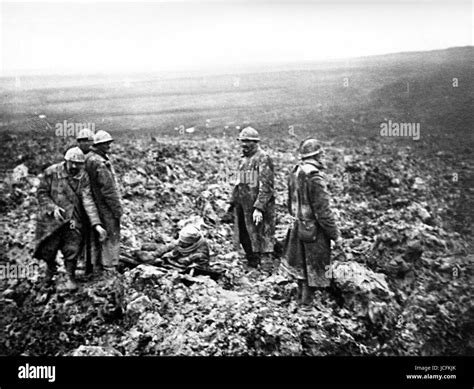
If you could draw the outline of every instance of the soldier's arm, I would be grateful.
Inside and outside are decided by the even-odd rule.
[[[170,243],[162,245],[156,252],[157,256],[162,257],[166,255],[166,257],[172,257],[176,256],[176,254],[177,242],[175,241]]]
[[[84,176],[84,184],[82,188],[82,202],[85,210],[89,218],[90,222],[93,227],[101,224],[101,220],[100,220],[97,208],[92,196],[89,178],[87,172]]]
[[[101,191],[104,200],[109,207],[113,214],[115,218],[119,219],[122,214],[122,208],[119,196],[117,191],[115,187],[114,180],[110,171],[105,165],[101,163],[97,168],[96,172],[97,176],[97,181]]]
[[[44,211],[46,213],[51,213],[55,209],[56,205],[50,195],[51,186],[52,180],[52,176],[47,170],[40,175],[40,182],[39,186],[37,190],[37,197],[40,210]]]
[[[258,196],[254,204],[254,208],[256,208],[262,211],[265,211],[267,205],[270,200],[274,195],[274,170],[273,163],[270,157],[267,154],[262,160],[259,167],[259,191]]]
[[[228,201],[227,202],[229,205],[233,206],[235,203],[235,196],[236,198],[235,192],[237,188],[237,186],[233,186],[231,193],[231,194]]]
[[[237,177],[236,175],[240,173],[240,171],[236,172],[235,171],[230,173],[230,177],[229,178],[230,180],[233,184],[231,191],[230,196],[227,202],[227,203],[233,207],[234,205],[235,207],[236,196],[237,198],[236,192],[238,189],[238,183]]]
[[[321,226],[329,237],[335,241],[340,235],[333,212],[331,210],[329,202],[329,196],[323,176],[319,173],[311,173],[308,179],[308,193],[312,208],[316,218]]]
[[[204,253],[205,252],[197,252],[191,254],[185,258],[184,257],[187,266],[194,264],[203,266],[209,262],[209,256]]]

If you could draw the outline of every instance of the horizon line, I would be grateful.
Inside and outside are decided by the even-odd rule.
[[[279,62],[258,62],[254,63],[230,64],[207,65],[200,67],[196,67],[173,69],[147,70],[131,70],[99,71],[81,72],[76,70],[70,71],[66,69],[53,73],[46,69],[30,69],[18,71],[14,70],[8,70],[3,72],[7,75],[0,75],[0,79],[6,79],[18,77],[32,78],[33,77],[48,77],[103,76],[132,75],[159,74],[183,74],[203,73],[215,71],[228,73],[214,73],[217,74],[235,74],[239,71],[243,71],[256,70],[255,67],[269,67],[268,71],[280,67],[305,66],[331,64],[335,64],[367,59],[375,59],[379,57],[436,52],[440,52],[457,49],[474,49],[474,45],[465,45],[463,46],[451,46],[443,48],[421,50],[388,52],[384,53],[369,55],[342,57],[334,57],[326,59],[321,59]],[[298,70],[300,69],[275,69],[278,70]]]

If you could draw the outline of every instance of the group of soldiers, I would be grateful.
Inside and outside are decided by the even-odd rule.
[[[94,269],[105,274],[115,274],[119,260],[120,238],[120,220],[123,211],[114,169],[108,155],[113,140],[110,134],[104,131],[99,131],[95,134],[85,128],[77,136],[78,146],[68,149],[64,157],[64,161],[48,167],[41,176],[37,195],[39,206],[36,233],[35,257],[43,260],[47,263],[46,282],[51,283],[57,272],[56,258],[58,251],[62,253],[68,279],[63,287],[68,290],[76,290],[78,286],[75,275],[78,259],[85,256],[87,273]]]
[[[288,175],[288,209],[293,221],[284,241],[275,241],[275,210],[274,167],[272,159],[259,145],[260,139],[258,131],[247,126],[240,133],[238,139],[243,150],[227,211],[222,222],[234,222],[234,238],[237,248],[242,247],[249,267],[258,268],[265,275],[270,275],[274,271],[278,256],[282,257],[281,266],[298,280],[298,303],[305,305],[311,304],[314,292],[318,288],[328,288],[330,281],[325,275],[330,262],[331,248],[341,243],[341,236],[329,204],[324,175],[324,150],[316,139],[306,139],[300,144],[299,151],[300,160]],[[38,191],[39,210],[36,239],[35,257],[45,260],[47,264],[46,282],[51,283],[56,272],[56,254],[60,250],[63,255],[67,276],[65,289],[74,290],[78,287],[75,276],[78,259],[85,255],[87,272],[114,274],[119,262],[121,201],[114,170],[108,155],[113,140],[109,133],[101,130],[94,134],[88,130],[82,130],[77,137],[78,146],[67,150],[63,162],[51,166],[44,171]],[[207,267],[209,263],[209,246],[197,226],[187,225],[180,231],[178,240],[161,248],[159,253],[171,265],[184,268],[191,266]]]
[[[330,285],[330,279],[326,276],[330,258],[332,246],[341,245],[342,239],[331,209],[323,171],[325,170],[324,150],[316,139],[310,138],[303,141],[298,148],[300,162],[293,168],[288,177],[288,211],[293,221],[284,241],[275,241],[275,210],[274,167],[272,159],[259,145],[260,139],[258,131],[250,127],[242,129],[238,139],[241,143],[242,157],[238,168],[237,181],[233,189],[225,219],[234,219],[234,234],[236,243],[242,246],[245,252],[248,265],[252,267],[260,267],[263,273],[269,275],[275,270],[277,252],[282,256],[281,266],[298,281],[298,292],[297,301],[303,305],[311,304],[315,289],[327,289]]]

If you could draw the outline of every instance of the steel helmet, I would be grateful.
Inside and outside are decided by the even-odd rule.
[[[251,127],[246,127],[241,131],[237,140],[241,141],[245,140],[256,141],[260,141],[259,135],[258,131]]]
[[[84,154],[80,148],[78,147],[73,147],[69,149],[68,149],[66,153],[65,154],[64,159],[68,161],[80,163],[84,163],[85,162],[85,158]]]
[[[202,235],[199,229],[195,226],[191,224],[187,224],[179,233],[179,240],[180,242],[189,244],[193,243],[199,240],[202,236]]]
[[[111,142],[114,140],[113,139],[109,133],[105,131],[101,130],[100,130],[94,135],[93,142],[94,145],[104,143]]]
[[[80,130],[76,138],[76,140],[86,139],[91,141],[94,139],[94,135],[92,131],[90,129],[86,128]]]
[[[313,138],[310,138],[305,140],[300,144],[299,151],[299,155],[302,159],[321,154],[324,151],[322,147],[317,140]]]

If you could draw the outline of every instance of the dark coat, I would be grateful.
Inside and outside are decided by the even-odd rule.
[[[65,161],[51,166],[46,169],[40,177],[40,184],[37,191],[37,197],[39,205],[35,237],[35,257],[39,247],[44,241],[47,238],[56,232],[62,226],[74,219],[76,227],[79,231],[84,232],[84,227],[89,223],[93,226],[101,224],[96,206],[92,197],[90,184],[88,175],[83,171],[75,177],[70,177],[66,169]],[[64,221],[60,222],[55,219],[53,213],[56,206],[63,208],[65,212],[63,213]]]
[[[86,156],[86,162],[85,167],[89,176],[92,194],[94,200],[97,207],[101,222],[108,235],[107,240],[102,243],[102,247],[111,245],[115,247],[114,252],[118,252],[120,244],[120,219],[123,212],[115,174],[112,164],[107,155],[101,153],[97,150],[93,148]],[[92,240],[93,263],[97,255],[98,245],[97,238]],[[119,258],[103,258],[104,263],[116,262]],[[104,249],[101,256],[105,255]]]
[[[192,266],[196,266],[203,269],[207,269],[209,265],[210,256],[208,243],[206,239],[203,238],[189,249],[182,249],[177,241],[166,245],[160,250],[160,254],[164,252],[164,258],[166,258],[169,263],[179,268],[187,268]]]
[[[329,279],[325,273],[330,262],[331,249],[330,244],[331,239],[336,240],[340,234],[329,204],[329,195],[326,189],[325,178],[321,170],[321,165],[315,161],[309,160],[296,165],[288,177],[288,208],[290,213],[295,219],[316,221],[315,241],[310,243],[303,242],[300,238],[298,231],[298,224],[296,220],[288,233],[286,242],[285,263],[287,270],[298,279],[307,279],[309,286],[322,287],[329,285]]]
[[[122,209],[119,192],[118,191],[114,169],[108,157],[99,153],[98,151],[93,150],[86,155],[86,170],[89,175],[92,193],[94,199],[96,203],[100,218],[108,234],[114,226],[113,220],[119,220],[122,215]]]
[[[269,253],[274,251],[275,216],[274,175],[274,169],[273,162],[269,155],[258,147],[254,154],[248,157],[243,157],[240,163],[238,171],[236,184],[232,192],[231,198],[229,202],[235,206],[239,205],[243,208],[244,221],[252,246],[253,253]],[[238,250],[239,244],[239,222],[237,210],[234,210],[235,223],[234,224],[234,240]],[[261,210],[263,214],[263,221],[257,226],[255,226],[252,216],[255,209]]]
[[[85,240],[82,254],[80,255],[82,256],[86,265],[86,273],[90,273],[93,269],[92,265],[98,263],[99,254],[99,250],[98,245],[99,244],[98,235],[95,230],[91,227],[90,223],[87,223],[85,234]],[[86,159],[88,154],[90,154],[90,150],[85,154]]]

